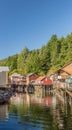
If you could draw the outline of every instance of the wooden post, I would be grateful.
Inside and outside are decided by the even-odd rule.
[[[71,102],[71,97],[69,95],[69,102],[70,106],[71,104],[72,100]]]
[[[8,81],[8,72],[6,72],[6,84],[10,83]]]
[[[64,95],[64,100],[66,104],[66,91],[63,92],[65,92]]]

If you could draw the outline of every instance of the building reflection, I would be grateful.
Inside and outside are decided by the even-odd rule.
[[[59,128],[57,129],[64,129],[64,124],[63,120],[64,120],[62,116],[62,112],[66,111],[65,110],[65,108],[63,104],[58,105],[60,104],[59,103],[55,95],[53,97],[52,93],[50,94],[51,93],[47,94],[45,95],[47,96],[40,95],[42,96],[38,95],[38,96],[34,94],[16,94],[16,96],[14,97],[12,97],[11,102],[15,104],[16,105],[21,104],[22,108],[21,110],[23,111],[23,114],[28,112],[28,110],[31,106],[35,106],[36,108],[36,105],[43,106],[39,109],[42,109],[44,106],[44,108],[48,108],[48,109],[50,112],[52,116],[54,125],[56,125],[54,126]],[[31,111],[32,113],[34,112],[32,111]]]
[[[15,105],[18,104],[16,105],[20,104],[24,104],[28,106],[29,108],[30,104],[40,104],[44,106],[51,106],[49,105],[54,106],[56,105],[56,97],[51,95],[53,94],[51,93],[49,93],[49,94],[45,96],[44,94],[43,96],[41,92],[41,95],[37,94],[39,95],[35,94],[27,94],[29,93],[24,94],[18,93],[20,94],[16,93],[16,95],[11,98],[11,103],[12,101]]]

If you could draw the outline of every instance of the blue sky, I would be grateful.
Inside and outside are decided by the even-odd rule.
[[[65,37],[72,32],[72,0],[0,0],[0,59],[3,59],[7,57],[15,54],[20,52],[24,47],[28,47],[29,50],[38,49],[36,48],[41,48],[43,44],[46,44],[53,34],[55,34],[59,37],[65,36],[63,37]]]

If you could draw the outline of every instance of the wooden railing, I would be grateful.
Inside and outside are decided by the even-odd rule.
[[[72,91],[72,83],[63,82],[59,81],[54,81],[53,83],[54,87],[68,89],[66,90]]]

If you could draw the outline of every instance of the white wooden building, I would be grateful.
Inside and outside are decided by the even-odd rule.
[[[8,74],[9,70],[8,66],[0,66],[0,86],[3,85],[7,85],[9,82],[9,78]]]

